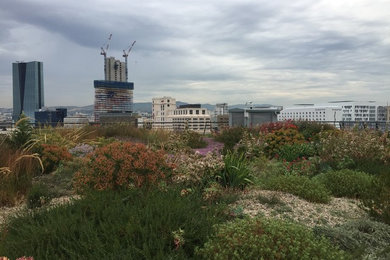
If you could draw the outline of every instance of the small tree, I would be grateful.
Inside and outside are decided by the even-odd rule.
[[[21,148],[25,147],[32,138],[32,131],[33,129],[30,123],[30,121],[28,117],[23,113],[19,116],[19,120],[15,123],[16,128],[11,135],[10,140],[13,145],[17,148]]]

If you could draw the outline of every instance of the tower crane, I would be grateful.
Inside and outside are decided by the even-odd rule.
[[[128,50],[123,50],[123,55],[121,56],[125,57],[125,63],[126,79],[126,83],[128,80],[128,57],[130,52],[132,48],[136,42],[135,40],[127,49]]]
[[[106,57],[109,46],[112,36],[111,32],[110,34],[107,41],[105,42],[101,48],[101,52],[100,54],[104,56],[104,75],[106,79]]]

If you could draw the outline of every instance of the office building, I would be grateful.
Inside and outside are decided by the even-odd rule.
[[[278,121],[284,121],[288,120],[299,121],[304,121],[327,122],[329,123],[334,122],[338,122],[342,120],[342,107],[338,105],[322,105],[306,104],[304,105],[300,105],[289,107],[283,109],[278,116]]]
[[[105,58],[105,65],[104,63],[105,69],[105,80],[110,81],[126,82],[126,66],[125,62],[121,62],[120,60],[117,60],[113,57],[108,57],[110,58]]]
[[[172,123],[172,130],[182,130],[186,129],[198,132],[210,132],[211,128],[211,117],[209,112],[206,108],[202,108],[200,104],[189,104],[185,105],[181,105],[169,115],[170,120]]]
[[[63,126],[64,122],[64,118],[67,116],[67,109],[65,108],[56,108],[56,110],[45,110],[35,111],[35,126],[38,127],[50,126],[54,127],[59,126]]]
[[[13,76],[13,113],[12,118],[15,123],[18,120],[21,113],[23,112],[30,120],[33,124],[35,121],[35,111],[41,109],[44,105],[44,91],[43,68],[43,62],[33,61],[31,62],[17,62],[12,64]]]
[[[152,112],[153,128],[159,128],[172,129],[172,118],[170,117],[175,109],[176,109],[176,99],[171,97],[162,97],[160,98],[153,98],[152,101]]]

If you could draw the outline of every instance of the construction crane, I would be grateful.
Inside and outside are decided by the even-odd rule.
[[[128,80],[128,57],[130,52],[132,48],[136,42],[135,40],[127,49],[127,51],[125,50],[123,50],[123,55],[121,56],[125,57],[125,63],[126,79],[126,83]]]
[[[109,46],[112,36],[111,32],[110,34],[107,41],[105,42],[101,48],[101,52],[100,54],[104,56],[104,75],[106,79],[106,57]]]

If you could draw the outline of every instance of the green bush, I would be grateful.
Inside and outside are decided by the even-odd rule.
[[[216,233],[202,248],[197,250],[197,253],[205,259],[288,259],[344,259],[348,257],[346,253],[332,246],[330,242],[323,238],[317,239],[313,232],[300,225],[271,219],[256,218],[254,219],[244,219],[224,224],[218,226]]]
[[[267,133],[264,138],[265,142],[264,150],[265,154],[272,158],[273,157],[277,155],[279,150],[282,146],[287,145],[299,143],[303,143],[304,142],[304,138],[297,130],[292,128],[285,129],[281,129],[277,130],[270,133]]]
[[[390,259],[390,226],[379,222],[368,220],[354,220],[339,226],[334,227],[324,226],[318,226],[314,228],[315,234],[326,237],[334,244],[343,250],[350,252],[356,260],[361,258],[365,259],[369,256],[370,259]]]
[[[323,131],[332,131],[336,129],[335,127],[329,124],[322,124],[321,122],[307,121],[294,121],[293,123],[298,127],[298,131],[304,136],[306,140],[318,140],[318,134]]]
[[[207,147],[208,144],[207,143],[204,139],[203,141],[202,135],[194,131],[186,130],[181,133],[181,138],[184,140],[185,144],[191,148],[195,149],[196,148],[203,148]]]
[[[225,220],[226,216],[223,212],[227,208],[217,208],[211,205],[206,206],[199,191],[194,191],[185,195],[180,195],[181,187],[163,190],[153,189],[136,189],[124,191],[110,191],[94,192],[79,200],[75,200],[71,204],[59,206],[47,211],[35,211],[20,217],[11,219],[7,227],[0,230],[0,255],[7,255],[11,260],[21,255],[30,255],[37,259],[190,259],[194,257],[195,246],[203,245],[212,231],[212,226]]]
[[[304,176],[288,175],[282,175],[278,176],[273,176],[268,179],[264,180],[262,185],[265,189],[281,191],[293,194],[304,199],[308,201],[322,203],[328,203],[330,200],[330,196],[329,192],[324,185],[315,180],[309,178]]]
[[[49,188],[45,185],[40,183],[38,184],[34,184],[29,191],[27,195],[27,208],[31,209],[40,207],[44,205],[49,203],[52,197],[51,193],[49,192]]]
[[[246,160],[244,154],[240,154],[231,152],[228,152],[223,159],[224,163],[224,167],[221,171],[216,174],[217,179],[221,184],[222,186],[227,187],[238,188],[243,189],[249,184],[253,183],[253,178],[252,178],[250,169]]]
[[[339,197],[344,197],[357,198],[366,197],[366,194],[372,189],[373,181],[373,176],[366,173],[347,169],[336,171],[330,171],[321,174],[314,177],[316,179],[328,188],[334,196]]]
[[[216,135],[215,140],[224,144],[224,147],[222,153],[226,155],[227,151],[232,151],[234,147],[242,138],[245,131],[245,128],[241,127],[231,127],[233,128],[228,128],[224,129],[219,133]]]
[[[364,205],[372,216],[390,225],[390,173],[384,173],[379,176],[374,178],[373,185],[368,194],[362,199]]]
[[[308,143],[296,143],[294,144],[288,144],[281,147],[280,148],[277,154],[279,159],[284,160],[290,162],[298,159],[303,157],[308,158],[313,156],[316,155],[316,151],[314,146],[312,144]]]

